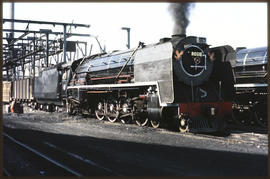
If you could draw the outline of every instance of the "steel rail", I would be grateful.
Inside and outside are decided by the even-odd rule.
[[[44,154],[41,153],[27,145],[22,143],[23,142],[20,142],[15,139],[4,132],[3,131],[3,136],[7,137],[9,139],[18,145],[19,145],[24,148],[32,152],[48,161],[69,172],[76,176],[81,176],[79,177],[83,176],[83,175],[77,172],[62,164],[56,161],[49,157]]]
[[[104,167],[93,161],[89,159],[87,159],[81,156],[71,152],[69,152],[50,143],[45,141],[44,144],[56,150],[58,150],[76,159],[91,165],[98,168],[102,169],[117,176],[124,176],[108,168]]]
[[[9,177],[12,176],[3,166],[3,174]]]

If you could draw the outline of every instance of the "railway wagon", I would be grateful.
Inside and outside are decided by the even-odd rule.
[[[267,68],[268,60],[267,47],[258,47],[260,48],[242,49],[236,52],[236,58],[233,66],[233,70],[236,83],[234,84],[236,93],[233,106],[234,116],[240,124],[247,125],[253,125],[257,124],[265,128],[267,127],[267,90],[268,82],[267,84],[268,74]]]
[[[3,81],[2,83],[3,85],[3,89],[2,87],[3,92],[2,94],[3,100],[2,100],[4,104],[9,104],[11,100],[11,82],[7,81]]]
[[[20,79],[13,81],[12,82],[12,99],[16,100],[18,102],[28,102],[32,101],[34,96],[33,95],[33,80],[31,78],[27,78],[25,79]]]
[[[26,78],[24,79],[17,79],[11,82],[10,81],[11,85],[10,91],[11,95],[10,111],[12,112],[19,113],[23,113],[23,109],[22,104],[25,103],[31,103],[31,100],[32,102],[34,98],[33,93],[33,80],[30,78]]]
[[[133,120],[139,125],[145,126],[150,120],[151,125],[155,128],[162,126],[163,124],[175,126],[182,132],[190,131],[224,131],[226,127],[226,119],[231,117],[232,110],[233,84],[233,75],[231,65],[229,61],[235,57],[235,51],[229,46],[225,46],[210,48],[206,42],[206,38],[192,36],[178,35],[173,35],[172,38],[164,38],[155,44],[146,45],[139,43],[138,47],[134,49],[123,51],[117,51],[112,53],[95,55],[77,60],[72,65],[72,77],[67,88],[67,97],[66,104],[68,113],[72,114],[85,112],[94,113],[99,120],[107,120],[114,122],[119,120],[125,124]]]
[[[64,106],[63,100],[66,95],[67,79],[68,71],[70,67],[70,63],[64,64],[63,62],[52,67],[48,67],[43,69],[40,73],[38,77],[32,78],[28,78],[15,80],[11,82],[11,112],[22,112],[22,105],[27,104],[35,109],[45,110],[50,112],[60,109],[58,108]]]

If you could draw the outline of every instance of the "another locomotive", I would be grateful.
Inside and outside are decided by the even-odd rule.
[[[209,48],[205,38],[181,35],[175,35],[170,38],[162,38],[159,43],[147,45],[140,43],[136,49],[123,51],[118,51],[108,54],[101,54],[88,57],[82,58],[73,62],[71,66],[71,71],[72,77],[68,83],[66,105],[68,114],[83,113],[94,113],[99,120],[108,119],[111,123],[120,120],[124,123],[134,120],[139,125],[144,126],[150,121],[151,125],[156,128],[163,124],[169,124],[178,128],[181,132],[185,132],[189,130],[193,132],[200,131],[208,132],[213,131],[224,131],[226,127],[226,120],[232,116],[232,101],[234,90],[233,75],[231,65],[229,61],[235,58],[235,51],[229,46],[224,46],[213,48]]]
[[[233,106],[234,116],[240,124],[248,125],[257,124],[265,128],[267,127],[267,85],[268,87],[267,81],[268,77],[267,66],[268,60],[267,47],[262,47],[258,48],[254,48],[248,49],[244,48],[237,51],[235,60],[233,65],[233,69],[235,76],[236,83],[235,88],[236,93]]]

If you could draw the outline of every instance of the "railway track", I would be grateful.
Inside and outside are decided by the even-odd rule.
[[[8,176],[8,177],[12,176],[8,171],[7,169],[3,167],[3,174],[4,176]]]
[[[23,118],[21,115],[20,118],[5,119],[4,131],[18,141],[25,144],[62,164],[78,173],[82,176],[154,176],[196,175],[206,175],[210,174],[221,175],[250,174],[263,175],[266,173],[265,164],[267,161],[268,142],[267,135],[263,134],[249,133],[233,133],[229,136],[223,137],[204,134],[180,133],[169,130],[164,128],[156,129],[149,127],[140,127],[133,124],[128,124],[124,125],[120,123],[111,123],[107,121],[100,121],[78,117],[76,121],[71,118],[58,123],[52,123],[49,119],[45,120],[31,122],[29,118]],[[256,171],[252,170],[254,160],[258,160],[260,164]],[[14,176],[12,169],[4,165],[5,169]],[[8,138],[4,136],[5,147]],[[48,174],[45,176],[55,176],[55,174]],[[3,161],[8,161],[7,156]],[[68,176],[75,176],[69,173]],[[125,140],[121,137],[125,135]],[[234,160],[233,164],[230,163]]]
[[[122,175],[112,170],[102,166],[95,162],[91,160],[85,158],[79,155],[65,150],[61,148],[46,141],[44,141],[32,147],[33,144],[28,144],[28,142],[23,142],[16,139],[5,132],[3,133],[4,139],[7,139],[14,144],[18,146],[25,152],[26,150],[27,155],[34,155],[39,158],[38,162],[46,167],[49,165],[53,168],[58,168],[56,172],[63,176],[90,176],[88,175],[95,176],[120,176]],[[4,168],[3,172],[7,176],[18,176],[17,173],[12,173],[11,169]]]
[[[220,136],[213,134],[205,134],[199,133],[195,134],[191,133],[180,133],[170,129],[166,127],[164,128],[152,129],[154,130],[161,131],[159,132],[177,135],[184,135],[192,137],[203,138],[210,138],[216,140],[222,141],[226,141],[232,143],[240,143],[238,142],[252,144],[256,142],[252,139],[252,135],[261,134],[267,134],[267,129],[261,127],[251,126],[242,126],[232,122],[228,125],[231,131],[231,135],[229,136]],[[94,120],[99,123],[104,123],[108,125],[113,125],[120,126],[123,124],[119,122],[112,123],[108,121],[104,120],[105,121],[99,121],[94,118],[90,116],[76,116],[76,118],[73,118],[69,116],[62,116],[61,119],[65,121],[66,120],[73,120],[77,122],[81,120],[83,121],[90,120]],[[124,124],[131,127],[137,127],[136,124],[131,123],[129,124]],[[246,134],[251,134],[247,137],[242,137],[238,134]],[[54,119],[55,116],[52,115],[55,113],[50,113],[50,118]],[[268,142],[266,142],[261,145],[267,145],[268,147]]]

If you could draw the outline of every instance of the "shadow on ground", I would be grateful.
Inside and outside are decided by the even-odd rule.
[[[85,136],[80,136],[57,134],[25,129],[13,129],[4,127],[4,131],[19,140],[34,144],[40,143],[45,141],[48,142],[84,157],[95,162],[112,169],[125,176],[267,176],[268,160],[267,155],[241,153],[235,152],[214,151],[202,149],[197,149],[185,147],[177,147],[162,145],[151,144],[137,143],[117,140],[103,139],[101,135],[100,138]]]

